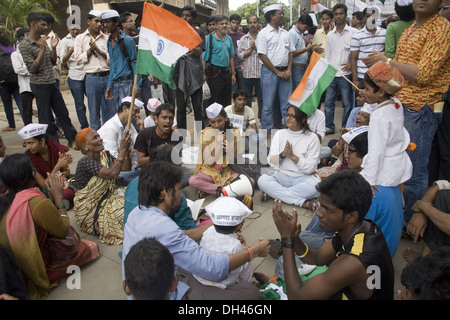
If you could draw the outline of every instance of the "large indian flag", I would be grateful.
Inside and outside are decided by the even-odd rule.
[[[309,64],[300,83],[288,100],[291,104],[298,107],[309,116],[316,110],[320,102],[321,97],[323,93],[333,80],[338,70],[327,62],[327,61],[315,52],[313,52],[311,56]]]
[[[166,10],[150,3],[144,2],[142,19],[140,32],[136,70],[136,74],[151,74],[169,85],[172,89],[176,88],[173,78],[173,73],[176,62],[181,56],[198,46],[202,39],[194,29],[185,20],[180,18]]]

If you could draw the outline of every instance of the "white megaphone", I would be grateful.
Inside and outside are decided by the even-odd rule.
[[[234,179],[233,179],[231,183],[224,187],[218,187],[216,193],[219,196],[237,197],[235,198],[244,197],[245,195],[254,196],[254,186],[252,180],[248,176],[244,174],[240,174]]]

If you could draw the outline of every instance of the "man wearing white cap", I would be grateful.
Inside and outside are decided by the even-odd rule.
[[[129,113],[133,112],[133,118],[137,118],[143,105],[141,101],[135,98],[134,109],[131,111],[131,97],[128,96],[123,99],[116,114],[110,119],[97,131],[103,141],[103,146],[113,157],[118,158],[120,146],[120,141],[125,132],[129,117]],[[122,181],[124,185],[128,185],[129,182],[139,175],[139,168],[133,166],[131,171],[123,171],[119,173],[118,180]],[[132,123],[130,124],[131,146],[133,146],[136,140],[138,133]]]
[[[147,128],[156,126],[156,121],[155,123],[156,117],[156,111],[157,107],[161,105],[161,101],[156,98],[150,98],[148,101],[147,105],[147,109],[150,114],[144,120],[144,128]],[[177,128],[177,120],[178,119],[174,118],[173,127],[172,127],[175,131]]]
[[[90,127],[86,115],[86,107],[84,103],[84,98],[86,93],[85,82],[85,73],[83,64],[78,64],[75,59],[74,50],[74,45],[75,39],[80,32],[80,26],[76,24],[73,24],[68,27],[69,34],[60,41],[58,54],[63,64],[67,64],[69,70],[67,80],[68,85],[73,97],[76,111],[79,122],[82,129]]]
[[[203,234],[200,244],[208,254],[233,254],[248,250],[246,246],[242,244],[238,236],[242,229],[245,219],[253,212],[238,199],[231,197],[220,197],[204,208],[210,216],[214,226],[207,229]],[[238,283],[246,283],[250,284],[253,273],[251,260],[240,267],[228,273],[228,278],[220,282],[213,282],[196,275],[193,276],[201,283],[207,286],[213,286],[224,289],[231,285]],[[245,286],[246,292],[242,292],[244,298],[256,297],[260,296],[257,286]]]
[[[74,52],[75,60],[79,65],[83,65],[86,74],[85,79],[86,93],[88,102],[89,116],[89,124],[92,129],[97,130],[101,127],[101,123],[109,120],[116,113],[115,108],[110,100],[105,100],[105,93],[109,76],[110,69],[109,62],[109,56],[107,52],[107,36],[101,30],[102,21],[101,18],[101,11],[91,10],[87,17],[87,23],[88,27],[86,31],[76,37],[74,44]]]
[[[271,130],[274,125],[274,104],[278,97],[282,117],[286,116],[288,105],[288,99],[292,92],[292,86],[291,77],[294,46],[287,31],[282,28],[284,14],[283,13],[281,4],[268,5],[263,9],[265,18],[268,24],[258,35],[256,42],[257,52],[263,64],[261,68],[261,77],[260,81],[263,94],[263,108],[261,116],[261,129]]]
[[[137,57],[137,53],[134,40],[120,29],[120,16],[116,10],[107,10],[102,13],[102,19],[105,31],[110,33],[107,42],[107,47],[110,60],[110,73],[107,88],[105,94],[105,99],[113,100],[116,110],[125,96],[132,95],[132,91],[134,79],[134,71]],[[137,85],[137,90],[140,91],[142,80],[140,76]],[[136,96],[139,96],[140,92],[136,92]]]

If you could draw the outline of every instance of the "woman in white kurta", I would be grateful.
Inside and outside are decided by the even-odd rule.
[[[377,103],[378,105],[371,115],[368,134],[368,154],[364,157],[361,174],[372,186],[380,185],[387,187],[398,186],[410,178],[412,173],[412,165],[409,157],[406,152],[410,142],[410,135],[404,127],[404,122],[403,107],[399,100],[392,97],[401,87],[403,79],[399,71],[383,61],[372,66],[367,72],[364,79],[365,87],[364,91],[369,103]]]
[[[276,132],[272,139],[268,160],[269,164],[273,167],[278,167],[279,171],[273,175],[264,174],[259,178],[258,183],[259,187],[264,194],[273,198],[289,204],[301,206],[308,200],[316,198],[319,194],[315,188],[318,182],[313,176],[320,160],[321,145],[319,139],[315,133],[311,132],[307,123],[307,115],[297,107],[293,106],[289,106],[286,116],[287,129],[282,129]]]

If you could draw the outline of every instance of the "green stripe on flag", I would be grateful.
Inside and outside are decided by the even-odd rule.
[[[176,86],[173,80],[174,66],[168,66],[163,64],[156,58],[154,56],[150,50],[145,50],[139,49],[137,59],[135,71],[138,74],[150,74],[154,76],[160,80],[168,84],[171,89],[176,89]]]
[[[337,72],[337,69],[332,66],[329,63],[324,73],[320,78],[318,82],[315,86],[313,92],[309,96],[299,107],[299,108],[309,116],[316,110],[320,102],[321,97],[323,93],[328,87],[334,79]]]

